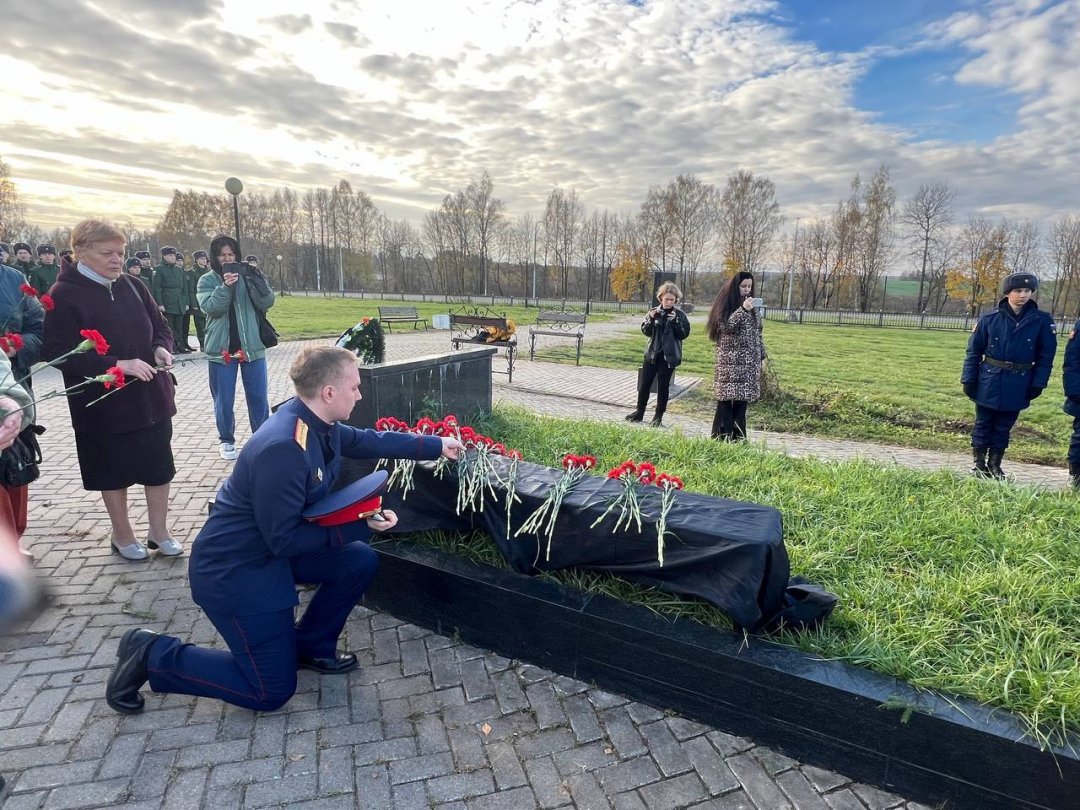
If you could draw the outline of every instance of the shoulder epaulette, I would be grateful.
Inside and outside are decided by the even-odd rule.
[[[306,451],[309,426],[301,418],[297,418],[294,433],[294,439],[301,448]]]

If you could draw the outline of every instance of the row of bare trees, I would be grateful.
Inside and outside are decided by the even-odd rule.
[[[725,276],[739,269],[766,275],[783,299],[772,303],[814,308],[878,309],[890,275],[900,272],[917,282],[913,311],[977,311],[996,298],[1002,276],[1010,272],[1033,271],[1048,282],[1043,297],[1057,313],[1073,313],[1080,307],[1080,216],[1061,216],[1044,235],[1033,222],[975,216],[956,222],[954,189],[944,182],[925,184],[900,203],[887,166],[883,165],[867,180],[856,174],[846,195],[826,217],[795,221],[790,233],[778,239],[783,221],[773,182],[743,169],[731,175],[722,190],[692,175],[679,175],[664,186],[652,186],[635,212],[588,211],[574,189],[552,188],[542,212],[511,216],[487,172],[450,194],[417,225],[385,216],[367,193],[343,179],[334,187],[241,194],[239,199],[244,251],[258,254],[283,287],[381,291],[627,300],[649,298],[654,272],[672,273],[689,298],[711,295]],[[158,225],[148,231],[121,222],[131,245],[151,250],[170,243],[186,252],[205,247],[216,233],[232,233],[232,202],[228,195],[176,190]],[[27,223],[7,166],[0,160],[0,237],[66,243],[65,229],[47,233]]]

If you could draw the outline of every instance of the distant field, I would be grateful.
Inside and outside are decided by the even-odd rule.
[[[771,366],[782,394],[772,401],[753,405],[748,412],[748,425],[755,429],[824,435],[930,449],[965,451],[970,447],[970,430],[975,410],[960,388],[959,379],[968,333],[846,326],[796,325],[767,321],[764,333]],[[1064,343],[1063,336],[1048,391],[1020,416],[1007,459],[1064,466],[1072,420],[1062,412],[1061,362]],[[701,377],[705,382],[671,406],[677,411],[710,414],[715,406],[711,391],[714,351],[706,337],[701,319],[694,319],[694,331],[684,345],[683,372]],[[585,345],[581,362],[599,366],[634,368],[640,365],[645,338],[635,337]],[[559,348],[544,353],[544,359],[573,361],[573,352]]]

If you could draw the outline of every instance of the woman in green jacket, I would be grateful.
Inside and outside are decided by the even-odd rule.
[[[209,380],[220,444],[219,453],[222,459],[233,460],[237,457],[234,407],[237,370],[242,378],[252,434],[269,416],[266,348],[259,338],[257,308],[264,311],[273,306],[276,297],[260,271],[246,264],[225,268],[237,262],[240,255],[239,244],[231,236],[218,235],[210,245],[211,270],[199,279],[197,293],[199,305],[206,317],[204,350],[209,362]]]

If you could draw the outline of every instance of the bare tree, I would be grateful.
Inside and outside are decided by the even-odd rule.
[[[576,254],[584,212],[575,190],[571,189],[568,193],[555,186],[549,195],[546,206],[544,223],[547,245],[560,278],[560,296],[566,298],[570,270]]]
[[[1055,221],[1051,228],[1048,248],[1049,258],[1053,272],[1054,288],[1050,312],[1057,314],[1080,313],[1080,307],[1073,303],[1075,293],[1080,286],[1080,218],[1075,215],[1066,215]]]
[[[479,180],[471,181],[464,192],[473,221],[473,229],[476,237],[475,244],[479,262],[479,272],[480,278],[479,293],[487,295],[487,282],[489,255],[493,236],[503,219],[504,202],[493,196],[493,183],[485,170]]]
[[[929,295],[924,295],[928,275],[934,263],[934,254],[939,251],[941,241],[947,239],[949,227],[953,220],[954,191],[943,181],[931,185],[921,184],[915,193],[905,204],[900,216],[900,221],[904,228],[904,234],[910,245],[912,257],[919,269],[919,285],[915,312],[922,312]]]
[[[771,245],[773,239],[782,220],[779,203],[775,200],[775,186],[768,178],[755,178],[751,171],[740,170],[729,177],[721,198],[719,212],[719,231],[721,252],[726,267],[756,274]]]
[[[1041,237],[1038,227],[1030,221],[1015,221],[1006,219],[1002,221],[1005,235],[1004,248],[1004,260],[1006,268],[1012,273],[1037,273],[1041,260]]]
[[[860,311],[868,311],[872,303],[877,285],[887,269],[893,250],[895,230],[894,223],[895,190],[892,185],[888,168],[882,164],[864,189],[859,205],[859,229],[856,254],[856,276],[857,306]]]
[[[679,175],[667,188],[667,206],[672,225],[671,239],[674,262],[678,269],[680,284],[686,297],[692,295],[697,271],[701,262],[705,249],[715,229],[718,218],[718,193],[713,185],[704,183],[693,175]]]
[[[674,227],[669,207],[669,198],[666,190],[658,186],[650,188],[640,209],[638,217],[640,226],[639,231],[642,238],[640,245],[648,262],[662,272],[668,272],[668,260]]]
[[[0,159],[0,239],[10,242],[15,240],[16,236],[20,235],[25,228],[24,209],[18,193],[17,188],[11,178],[10,166]]]

